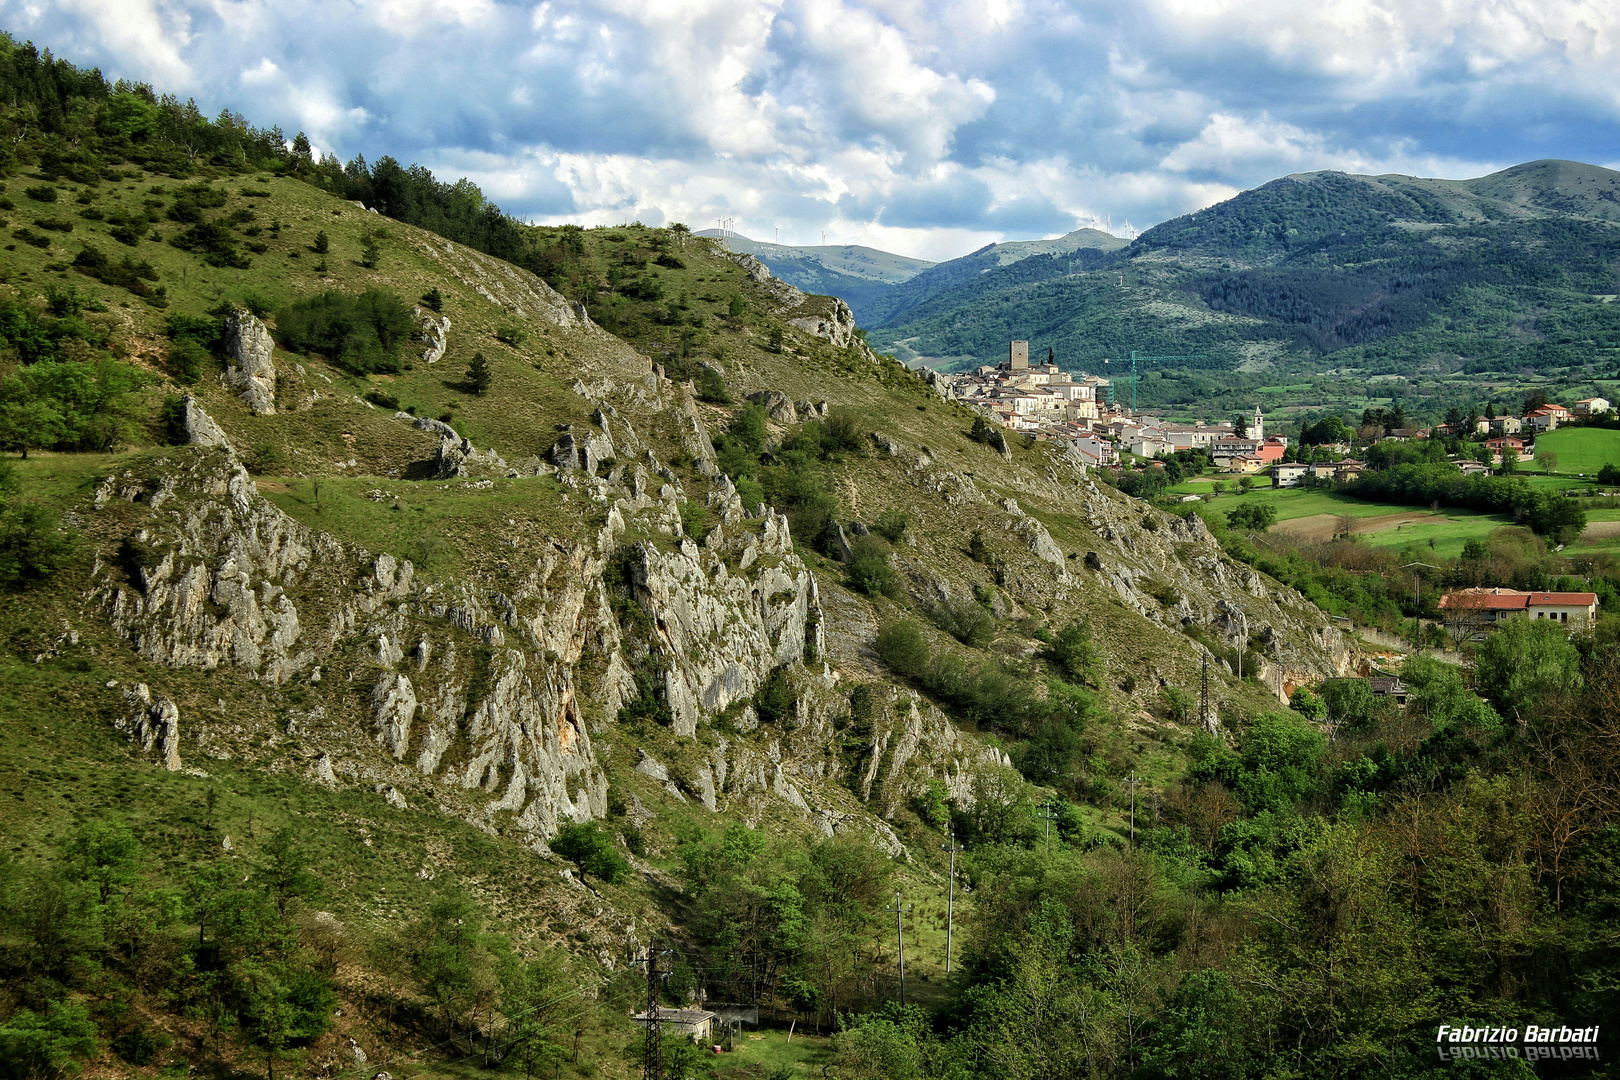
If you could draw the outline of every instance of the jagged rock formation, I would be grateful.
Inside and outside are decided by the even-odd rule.
[[[447,349],[448,342],[447,337],[451,323],[448,316],[437,316],[418,307],[413,310],[418,320],[419,328],[417,336],[418,343],[425,346],[420,356],[424,363],[431,365],[442,359]]]
[[[125,712],[116,725],[147,753],[156,752],[163,767],[170,771],[180,770],[180,718],[178,706],[164,695],[154,696],[148,686],[143,683],[124,689]]]
[[[844,348],[858,341],[856,321],[851,310],[843,300],[832,297],[807,297],[796,310],[788,312],[786,317],[789,324],[807,333],[822,338],[837,347]]]
[[[1352,646],[1318,609],[1302,602],[1298,595],[1226,556],[1198,516],[1176,517],[1101,486],[1076,465],[1070,478],[1051,474],[1044,483],[1025,484],[1031,495],[1071,510],[1086,526],[1085,542],[1068,552],[1041,522],[1026,514],[1015,498],[986,496],[973,477],[941,465],[928,454],[879,437],[879,444],[905,464],[909,481],[923,496],[941,500],[948,507],[992,512],[995,527],[1010,541],[1004,582],[1026,607],[1064,608],[1098,585],[1161,632],[1177,635],[1164,649],[1190,655],[1206,650],[1183,635],[1204,632],[1232,647],[1247,647],[1251,637],[1266,644],[1268,661],[1256,675],[1286,701],[1280,671],[1316,671],[1317,677],[1350,673],[1356,656]],[[936,603],[954,590],[902,554],[896,563],[908,571],[914,594],[924,603]],[[1190,668],[1178,681],[1191,686]]]
[[[759,285],[776,304],[784,310],[798,308],[806,301],[806,294],[795,287],[773,276],[768,266],[753,256],[745,253],[726,253],[728,257],[747,273],[750,279]]]
[[[786,519],[767,509],[758,534],[741,530],[732,541],[722,526],[712,530],[702,546],[686,539],[671,553],[644,542],[635,549],[634,586],[637,600],[650,612],[656,612],[657,652],[663,663],[664,690],[677,734],[694,735],[699,721],[751,696],[773,668],[796,663],[822,650],[819,591],[814,577],[794,553]]]
[[[507,592],[421,582],[408,561],[367,553],[301,526],[259,496],[247,474],[224,449],[187,448],[157,461],[148,476],[126,471],[104,482],[94,501],[115,531],[125,527],[116,557],[98,566],[90,600],[146,660],[173,667],[230,668],[271,685],[330,686],[337,671],[369,687],[353,733],[417,776],[440,778],[484,800],[473,818],[487,828],[498,815],[540,841],[565,821],[604,815],[607,779],[594,757],[587,715],[609,722],[636,689],[631,668],[637,654],[657,664],[677,735],[690,736],[705,719],[747,700],[771,672],[825,650],[817,583],[794,551],[786,520],[773,512],[713,528],[702,544],[680,534],[673,489],[653,500],[636,483],[581,476],[603,500],[618,493],[597,536],[562,540]],[[648,637],[631,641],[611,608],[601,579],[608,557],[625,558]],[[338,783],[336,762],[362,753],[337,730],[306,767],[323,783]],[[667,529],[673,548],[644,541],[615,556],[627,514]],[[404,792],[403,779],[378,765],[369,772]]]
[[[206,447],[213,447],[217,446],[231,448],[232,444],[222,428],[201,407],[194,397],[187,395],[182,399],[182,423],[187,436],[187,444]]]
[[[274,344],[268,329],[248,311],[237,311],[226,320],[223,341],[227,364],[222,380],[226,386],[239,391],[239,396],[256,415],[269,415],[275,413],[276,375],[273,359]]]
[[[412,233],[411,242],[418,251],[441,263],[458,279],[487,300],[522,320],[530,319],[565,328],[592,326],[582,304],[571,303],[531,272],[459,244],[425,233]]]
[[[576,432],[574,426],[568,425],[550,451],[551,463],[558,468],[578,469],[594,475],[603,463],[614,460],[617,455],[609,432],[605,430],[598,433]]]
[[[789,425],[798,423],[800,419],[793,400],[779,390],[765,390],[749,394],[746,399],[765,408],[770,419],[780,424]]]

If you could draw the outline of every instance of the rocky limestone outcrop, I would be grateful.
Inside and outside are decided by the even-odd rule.
[[[493,448],[479,451],[470,440],[456,435],[443,437],[434,459],[433,474],[436,479],[449,479],[492,475],[503,476],[512,475],[513,469]]]
[[[240,397],[256,415],[267,415],[275,413],[276,372],[273,360],[274,343],[267,328],[249,312],[237,311],[226,319],[222,344],[228,362],[221,378],[226,386],[238,391]]]
[[[786,317],[790,325],[814,336],[819,337],[840,348],[846,348],[858,340],[856,322],[852,312],[845,301],[834,297],[813,297],[806,300],[797,311],[789,312]]]
[[[413,310],[418,320],[418,330],[415,341],[423,347],[421,358],[424,363],[431,365],[442,359],[447,349],[448,337],[451,322],[448,316],[441,316],[418,307]]]
[[[663,670],[665,695],[677,734],[691,736],[701,720],[753,695],[772,669],[800,661],[808,654],[823,652],[819,590],[814,577],[794,552],[786,519],[767,509],[758,536],[741,531],[733,541],[712,531],[702,547],[687,539],[670,552],[645,542],[635,548],[633,585],[638,602],[653,618],[655,637],[652,648]],[[736,560],[733,569],[722,554]]]
[[[122,539],[115,560],[100,565],[91,599],[105,606],[113,626],[145,659],[160,664],[210,669],[227,664],[273,683],[282,683],[314,661],[298,648],[303,625],[287,594],[317,565],[343,557],[341,545],[305,529],[260,498],[249,476],[226,450],[199,450],[159,478],[141,478],[127,472],[107,478],[95,494],[95,505],[101,509],[119,501],[144,503],[152,512],[149,522]]]
[[[1233,644],[1270,628],[1285,645],[1291,671],[1314,671],[1317,678],[1345,674],[1352,669],[1356,651],[1324,615],[1297,595],[1223,553],[1199,517],[1172,515],[1096,483],[1080,467],[1055,463],[1043,482],[1019,482],[1049,510],[1066,510],[1085,526],[1073,551],[1057,542],[1046,527],[1010,497],[987,498],[970,476],[944,466],[925,453],[894,443],[888,454],[904,463],[908,478],[919,490],[959,512],[995,515],[1006,540],[995,546],[1001,583],[1027,609],[1059,609],[1077,599],[1079,591],[1102,587],[1146,621],[1141,632],[1165,636],[1158,651],[1176,657],[1183,670],[1161,676],[1187,686],[1197,682],[1192,660],[1204,649],[1194,641],[1189,655],[1187,631],[1203,631]],[[915,591],[924,602],[936,601],[938,590],[929,591],[927,573],[910,566]],[[1113,662],[1131,664],[1134,657],[1120,654]]]
[[[594,432],[579,430],[573,425],[566,425],[550,452],[551,463],[558,468],[577,469],[594,475],[603,462],[615,459],[617,454],[609,432],[605,430]]]
[[[146,754],[155,752],[160,763],[169,771],[177,771],[181,768],[180,749],[180,716],[178,706],[166,696],[153,694],[148,686],[144,683],[123,689],[125,711],[116,726],[138,744]]]
[[[187,436],[187,444],[206,447],[222,447],[233,449],[230,440],[223,430],[190,394],[182,398],[182,423]]]
[[[500,813],[540,842],[562,822],[605,814],[605,777],[595,761],[581,715],[573,670],[585,649],[607,658],[591,681],[592,708],[610,718],[633,682],[620,654],[618,628],[601,592],[601,559],[580,545],[550,554],[511,595],[418,583],[411,564],[386,554],[372,556],[302,527],[258,495],[246,473],[221,449],[187,449],[161,461],[158,475],[119,474],[97,491],[98,507],[146,509],[146,518],[97,569],[90,598],[145,659],[172,667],[233,668],[273,685],[303,677],[311,688],[338,683],[333,709],[347,699],[341,687],[372,666],[364,726],[387,757],[425,776],[440,776],[479,796],[484,806],[472,820],[484,828]],[[178,754],[178,717],[170,702],[141,700],[121,722],[142,743]],[[309,766],[321,783],[337,784],[330,748]],[[477,698],[472,696],[475,645],[491,649]],[[454,743],[462,749],[453,763],[444,756]],[[418,685],[402,668],[423,672]]]
[[[583,305],[570,302],[531,272],[463,245],[430,234],[417,232],[409,238],[419,252],[444,266],[462,282],[483,297],[518,319],[530,319],[565,328],[583,328],[592,326]]]
[[[752,255],[744,253],[729,253],[731,260],[744,270],[780,308],[788,309],[797,308],[804,303],[806,296],[801,290],[773,276],[768,266]]]
[[[762,406],[771,420],[780,424],[789,425],[797,424],[800,419],[794,401],[780,390],[762,390],[747,395],[747,400]]]

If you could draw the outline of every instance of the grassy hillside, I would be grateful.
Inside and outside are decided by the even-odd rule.
[[[1595,428],[1565,428],[1537,436],[1535,447],[1538,456],[1550,453],[1556,455],[1558,472],[1594,475],[1607,464],[1620,465],[1620,431]]]

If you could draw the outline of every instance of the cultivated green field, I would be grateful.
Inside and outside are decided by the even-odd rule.
[[[1487,537],[1493,530],[1513,523],[1510,517],[1451,507],[1433,511],[1425,507],[1361,500],[1318,489],[1293,488],[1275,489],[1258,487],[1247,495],[1230,493],[1217,497],[1202,508],[1206,514],[1224,514],[1244,502],[1260,502],[1275,506],[1279,517],[1274,530],[1311,539],[1328,539],[1341,530],[1340,518],[1353,518],[1352,533],[1369,545],[1397,547],[1412,545],[1442,557],[1458,556],[1466,540]],[[1209,484],[1193,481],[1171,490],[1203,494],[1209,492]]]
[[[1620,464],[1620,430],[1585,428],[1565,428],[1538,436],[1535,443],[1537,454],[1553,453],[1557,455],[1559,472],[1594,474],[1606,464]]]
[[[1443,557],[1459,556],[1467,539],[1485,539],[1494,529],[1514,524],[1511,517],[1452,507],[1432,511],[1426,507],[1363,500],[1320,489],[1294,488],[1272,489],[1268,477],[1256,477],[1256,487],[1246,495],[1236,491],[1235,477],[1223,475],[1194,478],[1169,488],[1171,494],[1211,495],[1215,480],[1225,482],[1228,490],[1199,508],[1205,516],[1227,513],[1244,500],[1275,505],[1279,516],[1275,530],[1310,539],[1327,539],[1342,531],[1339,517],[1355,519],[1351,532],[1369,545],[1397,547],[1414,546]],[[1620,554],[1620,500],[1581,500],[1590,524],[1581,538],[1570,546],[1572,554]],[[1556,491],[1591,487],[1593,482],[1566,475],[1548,476],[1528,470],[1521,475],[1533,488]],[[1620,432],[1589,432],[1620,437]]]

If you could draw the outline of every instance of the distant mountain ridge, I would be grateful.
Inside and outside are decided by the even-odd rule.
[[[807,292],[838,296],[850,305],[860,323],[877,325],[915,307],[914,297],[928,297],[988,269],[1010,265],[1032,256],[1065,255],[1084,250],[1107,252],[1123,249],[1128,242],[1101,230],[1083,228],[1057,238],[993,243],[959,258],[937,264],[858,245],[799,246],[775,244],[715,230],[702,230],[695,235],[721,238],[732,251],[754,255],[766,263],[777,277]]]
[[[1620,292],[1620,173],[1578,162],[1538,160],[1469,181],[1319,172],[1282,177],[1209,208],[1160,224],[1118,250],[1035,255],[1001,266],[983,251],[935,267],[890,290],[872,307],[871,340],[909,359],[997,357],[1010,337],[1023,337],[1082,366],[1138,350],[1145,354],[1207,354],[1209,366],[1228,368],[1259,362],[1299,371],[1332,357],[1332,366],[1401,373],[1425,365],[1465,371],[1545,369],[1592,363],[1605,368],[1620,360],[1620,305],[1603,300]]]

